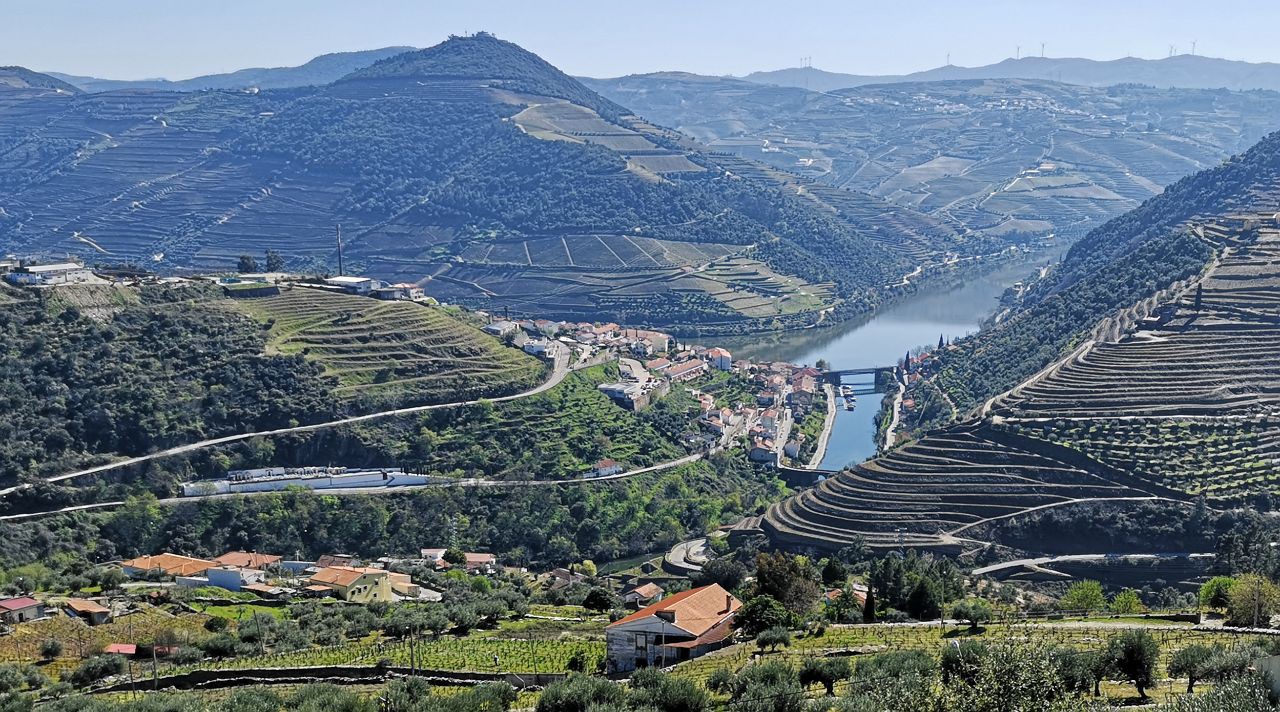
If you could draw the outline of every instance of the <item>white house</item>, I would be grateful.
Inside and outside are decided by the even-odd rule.
[[[43,265],[30,265],[17,268],[5,275],[5,279],[15,284],[40,285],[50,285],[80,283],[91,281],[94,277],[92,271],[78,263],[68,262]]]
[[[368,277],[350,276],[337,276],[324,279],[326,285],[340,288],[350,293],[362,295],[367,295],[373,290],[381,285],[379,281]]]
[[[708,361],[714,369],[722,371],[731,371],[733,367],[733,362],[731,353],[727,350],[719,347],[709,349],[706,353],[706,357]]]
[[[651,666],[661,667],[698,657],[729,643],[732,631],[733,619],[741,604],[733,595],[716,583],[672,595],[606,626],[606,653],[609,672],[623,672]]]
[[[502,337],[515,333],[519,326],[514,321],[500,320],[491,323],[483,327],[483,331],[495,336]]]
[[[596,463],[591,471],[591,475],[595,477],[602,477],[609,476],[621,473],[624,469],[622,465],[611,459],[603,459]]]

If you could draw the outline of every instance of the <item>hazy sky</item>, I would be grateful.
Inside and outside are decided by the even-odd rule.
[[[248,67],[295,65],[321,53],[396,45],[430,46],[451,35],[486,30],[525,46],[572,74],[599,76],[676,69],[709,74],[733,74],[798,65],[805,55],[820,69],[865,74],[902,73],[942,65],[949,51],[952,63],[969,66],[991,63],[1013,55],[1020,44],[1023,54],[1038,54],[1044,41],[1047,55],[1110,59],[1129,55],[1150,58],[1166,57],[1172,44],[1185,53],[1196,39],[1198,54],[1254,61],[1280,61],[1275,29],[1280,21],[1280,2],[1263,0],[901,0],[859,1],[651,0],[623,3],[570,0],[397,0],[4,0],[0,35],[0,64],[112,78],[181,78]]]

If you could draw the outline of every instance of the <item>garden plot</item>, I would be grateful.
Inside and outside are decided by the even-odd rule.
[[[339,382],[335,392],[346,399],[368,398],[407,403],[454,401],[466,398],[506,394],[534,386],[543,370],[536,360],[501,344],[438,308],[404,302],[384,302],[361,297],[296,287],[274,296],[233,301],[235,305],[270,326],[269,347],[283,354],[300,354],[321,364]]]

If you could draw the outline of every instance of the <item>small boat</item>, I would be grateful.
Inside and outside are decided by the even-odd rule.
[[[845,402],[845,409],[848,411],[853,411],[856,406],[856,399],[847,399]]]

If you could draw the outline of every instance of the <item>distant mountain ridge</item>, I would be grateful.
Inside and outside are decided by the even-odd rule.
[[[1280,63],[1255,63],[1184,54],[1156,60],[1129,57],[1113,60],[1095,60],[1083,58],[1048,58],[1036,57],[1010,58],[994,64],[976,67],[948,66],[902,75],[862,75],[831,72],[809,67],[754,72],[741,78],[751,82],[826,91],[875,84],[985,79],[1036,79],[1088,86],[1110,86],[1120,84],[1140,84],[1163,88],[1252,90],[1257,89],[1280,90]]]
[[[30,88],[41,88],[58,90],[73,94],[81,93],[80,89],[75,86],[48,74],[39,73],[20,66],[2,66],[0,70],[0,86],[17,89]]]
[[[195,91],[215,89],[272,88],[290,88],[328,84],[352,72],[389,57],[416,49],[406,46],[393,46],[376,49],[348,52],[330,53],[318,56],[301,65],[290,67],[260,68],[248,68],[226,73],[205,75],[183,80],[152,79],[136,80],[116,80],[49,72],[47,75],[89,92],[98,92],[125,89],[159,89],[179,91]]]

